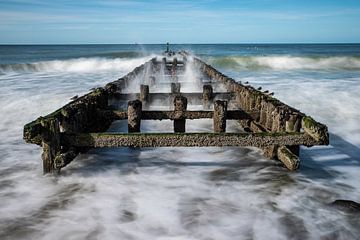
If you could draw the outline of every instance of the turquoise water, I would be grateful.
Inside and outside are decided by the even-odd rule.
[[[57,177],[43,176],[40,158],[42,148],[22,142],[22,126],[41,115],[45,115],[67,103],[72,96],[84,94],[91,88],[101,86],[122,76],[151,57],[159,55],[164,49],[165,45],[90,45],[38,46],[0,46],[0,239],[353,239],[358,239],[360,226],[358,215],[349,214],[330,208],[327,204],[337,199],[347,199],[360,202],[360,110],[360,44],[271,45],[173,45],[174,50],[186,49],[235,79],[274,92],[276,97],[329,126],[331,146],[301,149],[301,169],[295,173],[290,173],[273,161],[265,159],[258,148],[195,148],[111,149],[94,150],[82,155],[62,171],[62,175]],[[170,128],[171,122],[162,121],[154,124],[144,123],[144,130]],[[192,121],[188,127],[194,131],[212,128],[208,122]]]

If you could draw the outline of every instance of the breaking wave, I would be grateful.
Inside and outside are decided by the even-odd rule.
[[[125,51],[127,52],[121,51],[123,52],[118,52],[100,53],[95,55],[99,57],[116,58],[135,58],[142,57],[146,56],[146,53],[141,51],[142,52],[130,51]]]
[[[212,64],[217,67],[225,68],[235,70],[305,70],[360,70],[360,56],[343,56],[321,57],[307,57],[285,56],[230,56],[228,57],[222,57],[210,58],[209,61]]]
[[[65,60],[60,60],[44,61],[32,63],[5,64],[0,64],[0,73],[17,72],[77,72],[90,72],[101,71],[118,70],[131,69],[131,68],[141,64],[152,57],[144,57],[142,58],[127,59],[121,58],[116,58],[112,59],[106,58],[81,58]]]

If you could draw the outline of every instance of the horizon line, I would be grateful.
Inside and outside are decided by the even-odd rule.
[[[289,45],[298,44],[309,45],[314,44],[312,45],[321,44],[360,44],[360,42],[292,42],[273,42],[243,43],[169,43],[171,45],[225,45],[271,45],[269,44],[276,45]],[[134,42],[136,43],[0,43],[0,46],[26,46],[24,45],[33,46],[37,45],[39,46],[44,45],[42,46],[61,45],[115,45],[164,45],[168,44],[166,42],[162,43],[138,43]]]

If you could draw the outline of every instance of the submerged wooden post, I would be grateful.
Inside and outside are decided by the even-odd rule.
[[[214,112],[213,116],[214,132],[218,133],[225,132],[226,132],[226,127],[227,109],[227,101],[218,100],[214,102]]]
[[[171,70],[171,74],[173,79],[176,77],[177,63],[177,58],[174,58],[173,61]]]
[[[210,105],[213,99],[213,89],[211,85],[203,85],[203,91],[202,95],[203,107],[206,109],[210,108]]]
[[[141,119],[142,109],[142,102],[139,100],[135,100],[133,101],[129,101],[128,104],[128,132],[131,133],[136,132],[140,132]]]
[[[181,86],[180,83],[176,82],[177,83],[171,83],[171,93],[180,93]]]
[[[174,99],[174,106],[175,118],[177,119],[174,119],[174,132],[185,132],[185,126],[186,122],[185,115],[184,117],[187,107],[187,98],[186,98],[182,96],[176,96]]]
[[[150,86],[154,86],[156,83],[156,78],[154,76],[150,76],[149,79],[149,84]]]
[[[147,103],[149,100],[149,86],[147,85],[140,85],[140,101],[145,102],[143,103]]]
[[[61,148],[60,143],[60,130],[59,123],[58,119],[51,119],[49,120],[45,120],[41,122],[41,124],[44,130],[43,129],[42,138],[42,145],[43,151],[42,155],[43,165],[43,170],[44,174],[49,173],[55,172],[56,169],[55,164],[55,160],[56,156],[60,153]]]

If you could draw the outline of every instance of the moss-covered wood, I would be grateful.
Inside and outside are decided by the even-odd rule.
[[[290,171],[294,171],[298,169],[299,167],[300,161],[298,156],[296,155],[286,147],[284,146],[282,146],[277,149],[277,157]]]
[[[302,118],[302,127],[304,131],[322,144],[327,145],[329,144],[329,136],[327,126],[318,122],[317,122],[312,118],[308,116]]]
[[[140,93],[124,93],[116,92],[111,95],[114,99],[124,101],[131,100],[140,99]],[[179,94],[180,93],[151,93],[151,91],[148,95],[149,101],[150,102],[157,100],[164,100],[175,97],[175,96]],[[181,93],[181,95],[187,98],[188,98],[189,102],[193,102],[195,103],[202,104],[203,93],[199,92],[194,92],[192,93]],[[230,100],[234,99],[234,93],[228,92],[214,92],[212,95],[212,99],[217,100],[217,99],[226,100]]]
[[[176,113],[173,111],[142,111],[141,120],[158,120],[169,119],[173,120],[176,119]],[[247,112],[240,110],[230,110],[232,111],[227,111],[227,115],[226,120],[252,119],[259,113],[255,112],[247,113]],[[209,119],[213,118],[214,111],[185,111],[184,116],[187,119]],[[112,120],[124,120],[128,118],[127,111],[100,111],[105,115],[114,119]]]
[[[318,143],[311,137],[304,133],[254,133],[250,134],[246,133],[133,133],[129,134],[125,133],[92,133],[88,134],[81,134],[65,135],[63,139],[73,146],[82,147],[186,147],[235,146],[247,146],[264,147],[274,145],[313,145]]]
[[[254,146],[262,148],[267,156],[277,158],[283,162],[285,166],[291,170],[297,169],[299,161],[297,154],[300,145],[312,146],[329,143],[329,139],[327,127],[275,98],[271,95],[245,84],[239,83],[198,59],[191,61],[213,85],[205,85],[203,93],[181,93],[177,78],[184,69],[184,64],[176,60],[169,62],[165,58],[161,63],[154,58],[136,68],[125,76],[108,84],[103,88],[99,88],[73,101],[54,112],[44,117],[40,117],[34,121],[24,126],[24,138],[26,142],[38,144],[43,147],[44,172],[54,172],[65,166],[75,158],[81,149],[87,149],[91,147],[158,147],[175,146],[194,147],[217,146]],[[217,118],[218,108],[213,111],[186,111],[187,104],[200,104],[209,103],[217,100],[227,100],[231,106],[239,110],[231,110],[221,115],[221,121],[215,121],[220,127],[216,132],[225,132],[226,120],[237,119],[249,133],[185,133],[185,119]],[[118,134],[100,133],[106,131],[112,122],[120,119],[130,119],[130,123],[136,122],[134,128],[136,132],[140,131],[140,119],[158,120],[165,119],[174,119],[174,133],[124,133]],[[174,104],[174,111],[142,111],[137,116],[127,111],[111,111],[108,105],[108,99],[115,100],[135,100],[139,99],[150,104],[154,100],[159,100],[166,104]],[[173,81],[172,88],[172,93],[149,93],[149,86],[142,87],[140,93],[123,94],[123,89],[133,84],[133,79],[142,79],[143,83],[154,84],[155,80],[148,77],[154,75],[164,68],[167,75],[171,75]],[[224,93],[214,93],[212,87],[223,86],[228,91]],[[205,110],[208,105],[203,105]],[[305,132],[300,132],[301,127]]]
[[[41,145],[42,137],[42,133],[47,129],[43,127],[48,122],[55,120],[58,120],[62,131],[73,132],[84,132],[105,131],[109,126],[112,120],[104,118],[104,115],[98,113],[97,109],[105,109],[107,106],[107,94],[105,90],[101,88],[99,88],[69,103],[63,107],[43,117],[40,117],[34,121],[29,123],[24,126],[24,130],[23,137],[26,142]]]

